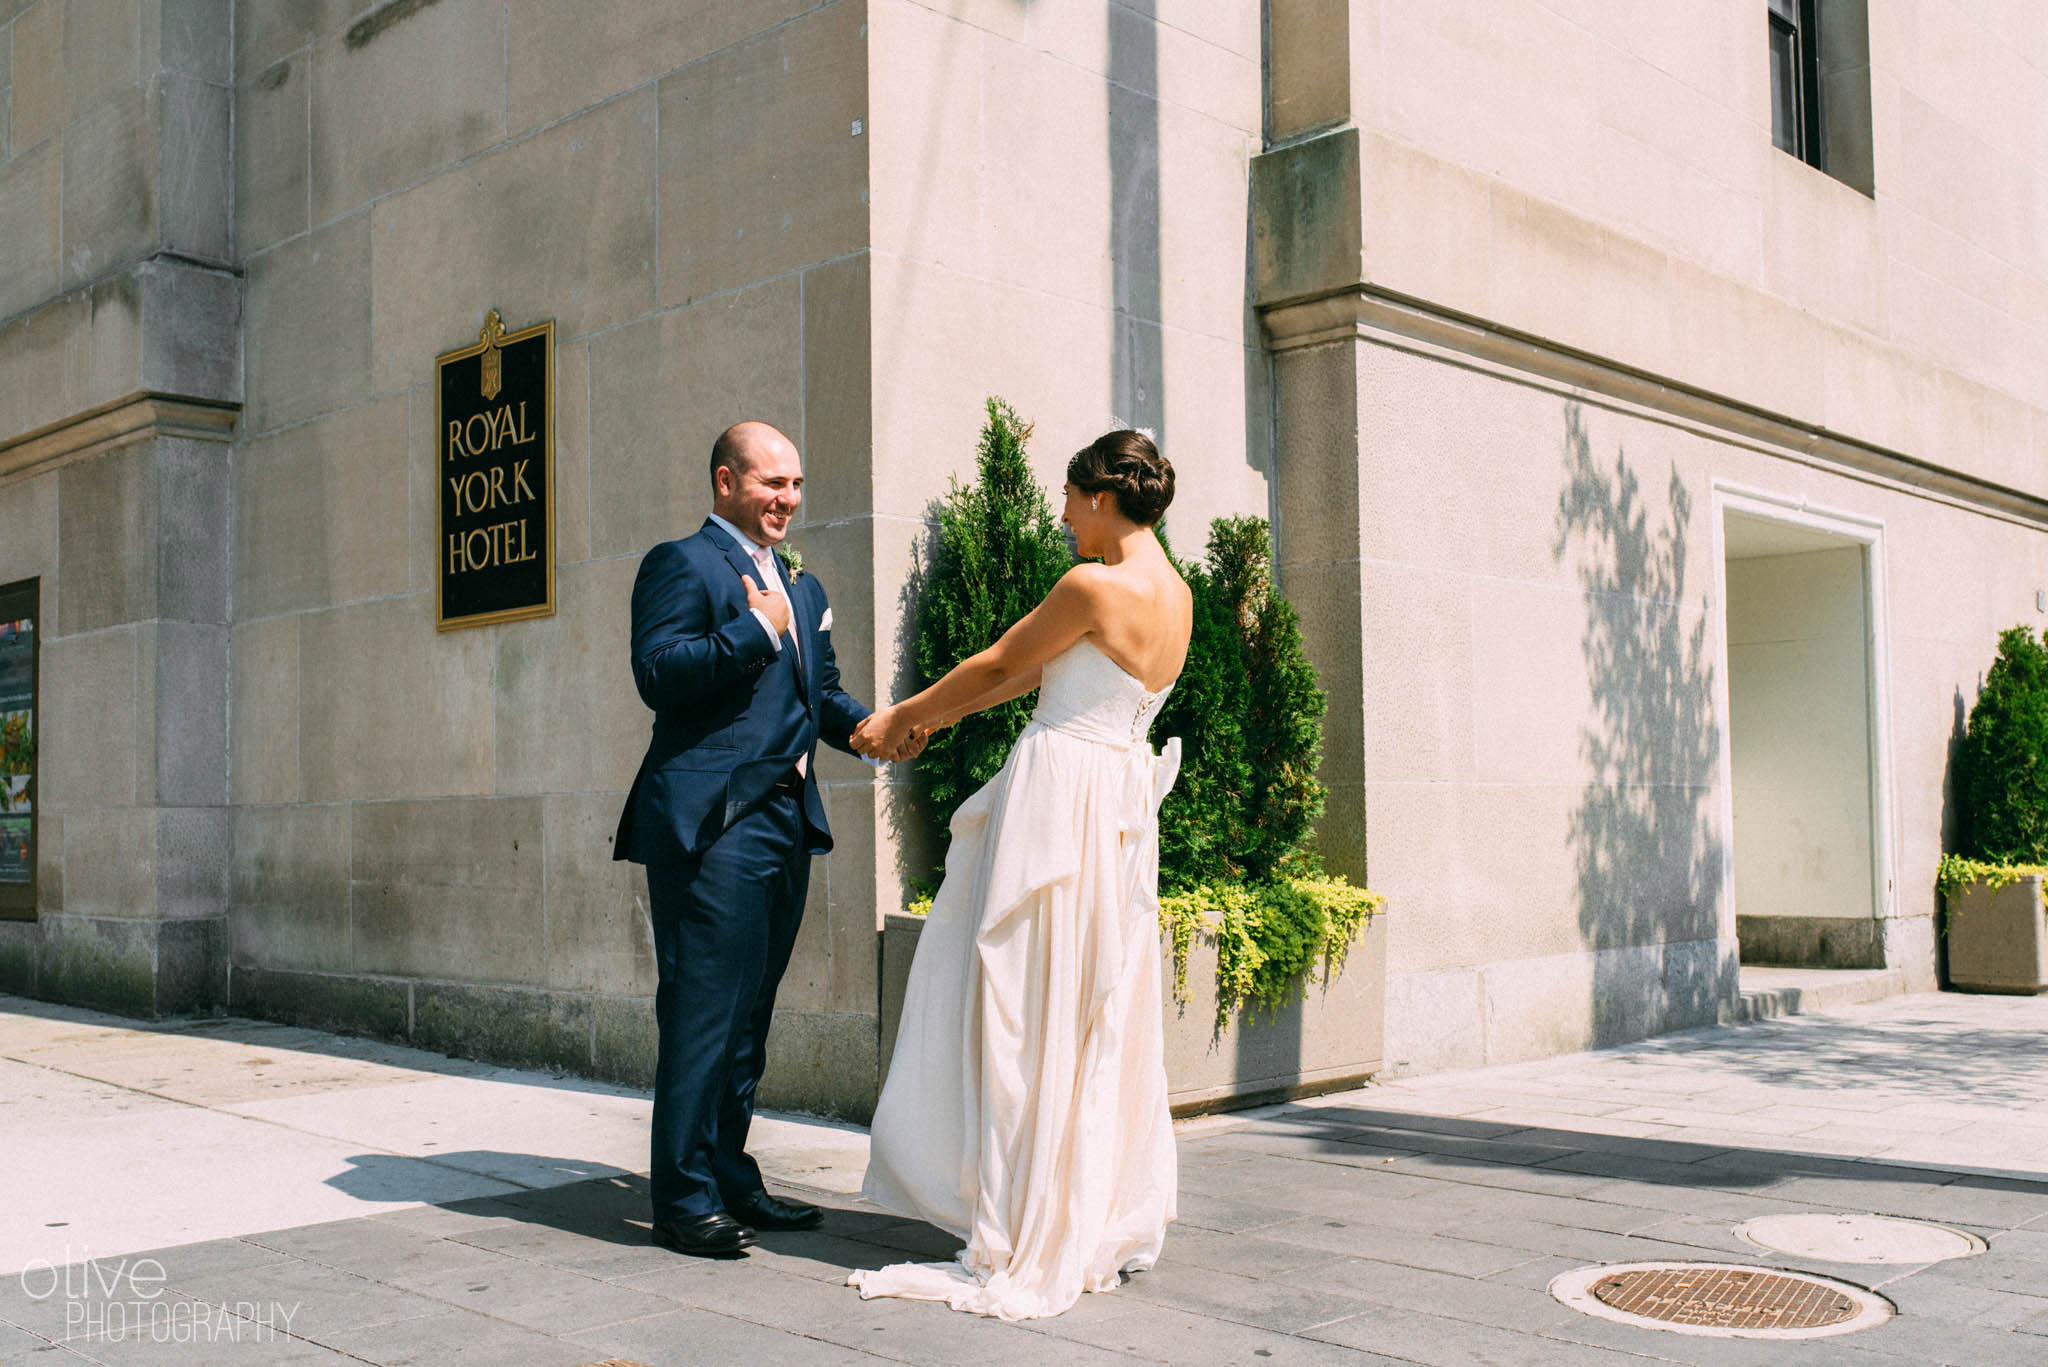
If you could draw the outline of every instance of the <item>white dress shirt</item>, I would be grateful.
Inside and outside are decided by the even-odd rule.
[[[711,513],[710,520],[726,531],[744,551],[750,555],[760,572],[766,592],[783,593],[782,581],[777,568],[773,550],[756,542],[739,528],[716,513]],[[781,639],[765,612],[757,608],[751,608],[752,614],[767,634],[777,653],[781,652]],[[794,610],[792,603],[790,640],[800,662],[802,649],[796,643]],[[807,773],[807,758],[799,755],[795,767],[799,776]]]
[[[709,519],[727,532],[754,561],[762,576],[765,591],[773,593],[783,592],[773,550],[756,542],[739,528],[716,513],[711,513]],[[781,639],[765,612],[757,608],[750,610],[768,636],[777,653],[781,651]],[[790,639],[795,646],[793,604],[792,606]]]

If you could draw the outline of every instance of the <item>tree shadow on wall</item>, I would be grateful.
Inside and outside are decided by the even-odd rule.
[[[1605,1044],[1716,1021],[1720,1004],[1736,997],[1734,948],[1717,944],[1726,847],[1712,807],[1721,742],[1705,612],[1686,607],[1691,497],[1675,468],[1667,486],[1668,514],[1652,509],[1622,447],[1611,462],[1596,461],[1580,404],[1566,404],[1563,452],[1566,479],[1558,501],[1553,558],[1577,560],[1587,616],[1582,645],[1597,724],[1581,724],[1580,750],[1590,772],[1582,800],[1570,823],[1582,942],[1600,953],[1594,962],[1593,1044]]]

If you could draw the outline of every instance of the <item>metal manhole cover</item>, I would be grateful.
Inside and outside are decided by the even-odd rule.
[[[1756,1338],[1806,1338],[1853,1332],[1890,1318],[1890,1303],[1865,1289],[1828,1278],[1744,1265],[1701,1263],[1643,1263],[1582,1268],[1553,1279],[1550,1289],[1554,1298],[1581,1311],[1637,1326],[1705,1336]]]
[[[1736,1227],[1735,1233],[1749,1243],[1766,1249],[1829,1262],[1880,1264],[1923,1264],[1971,1256],[1985,1251],[1985,1242],[1970,1234],[1925,1222],[1871,1215],[1798,1213],[1761,1217]]]

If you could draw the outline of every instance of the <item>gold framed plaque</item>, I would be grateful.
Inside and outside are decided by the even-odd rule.
[[[436,357],[436,625],[440,631],[553,615],[555,608],[553,388],[553,320],[507,333],[495,308],[487,314],[477,342]]]

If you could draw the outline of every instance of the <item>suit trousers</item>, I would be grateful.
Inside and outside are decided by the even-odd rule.
[[[705,1215],[764,1190],[759,1168],[745,1151],[777,988],[788,963],[803,912],[810,869],[800,792],[780,787],[692,862],[648,865],[649,901],[658,976],[656,1007],[658,1038],[650,1178],[653,1215],[656,1220]]]

